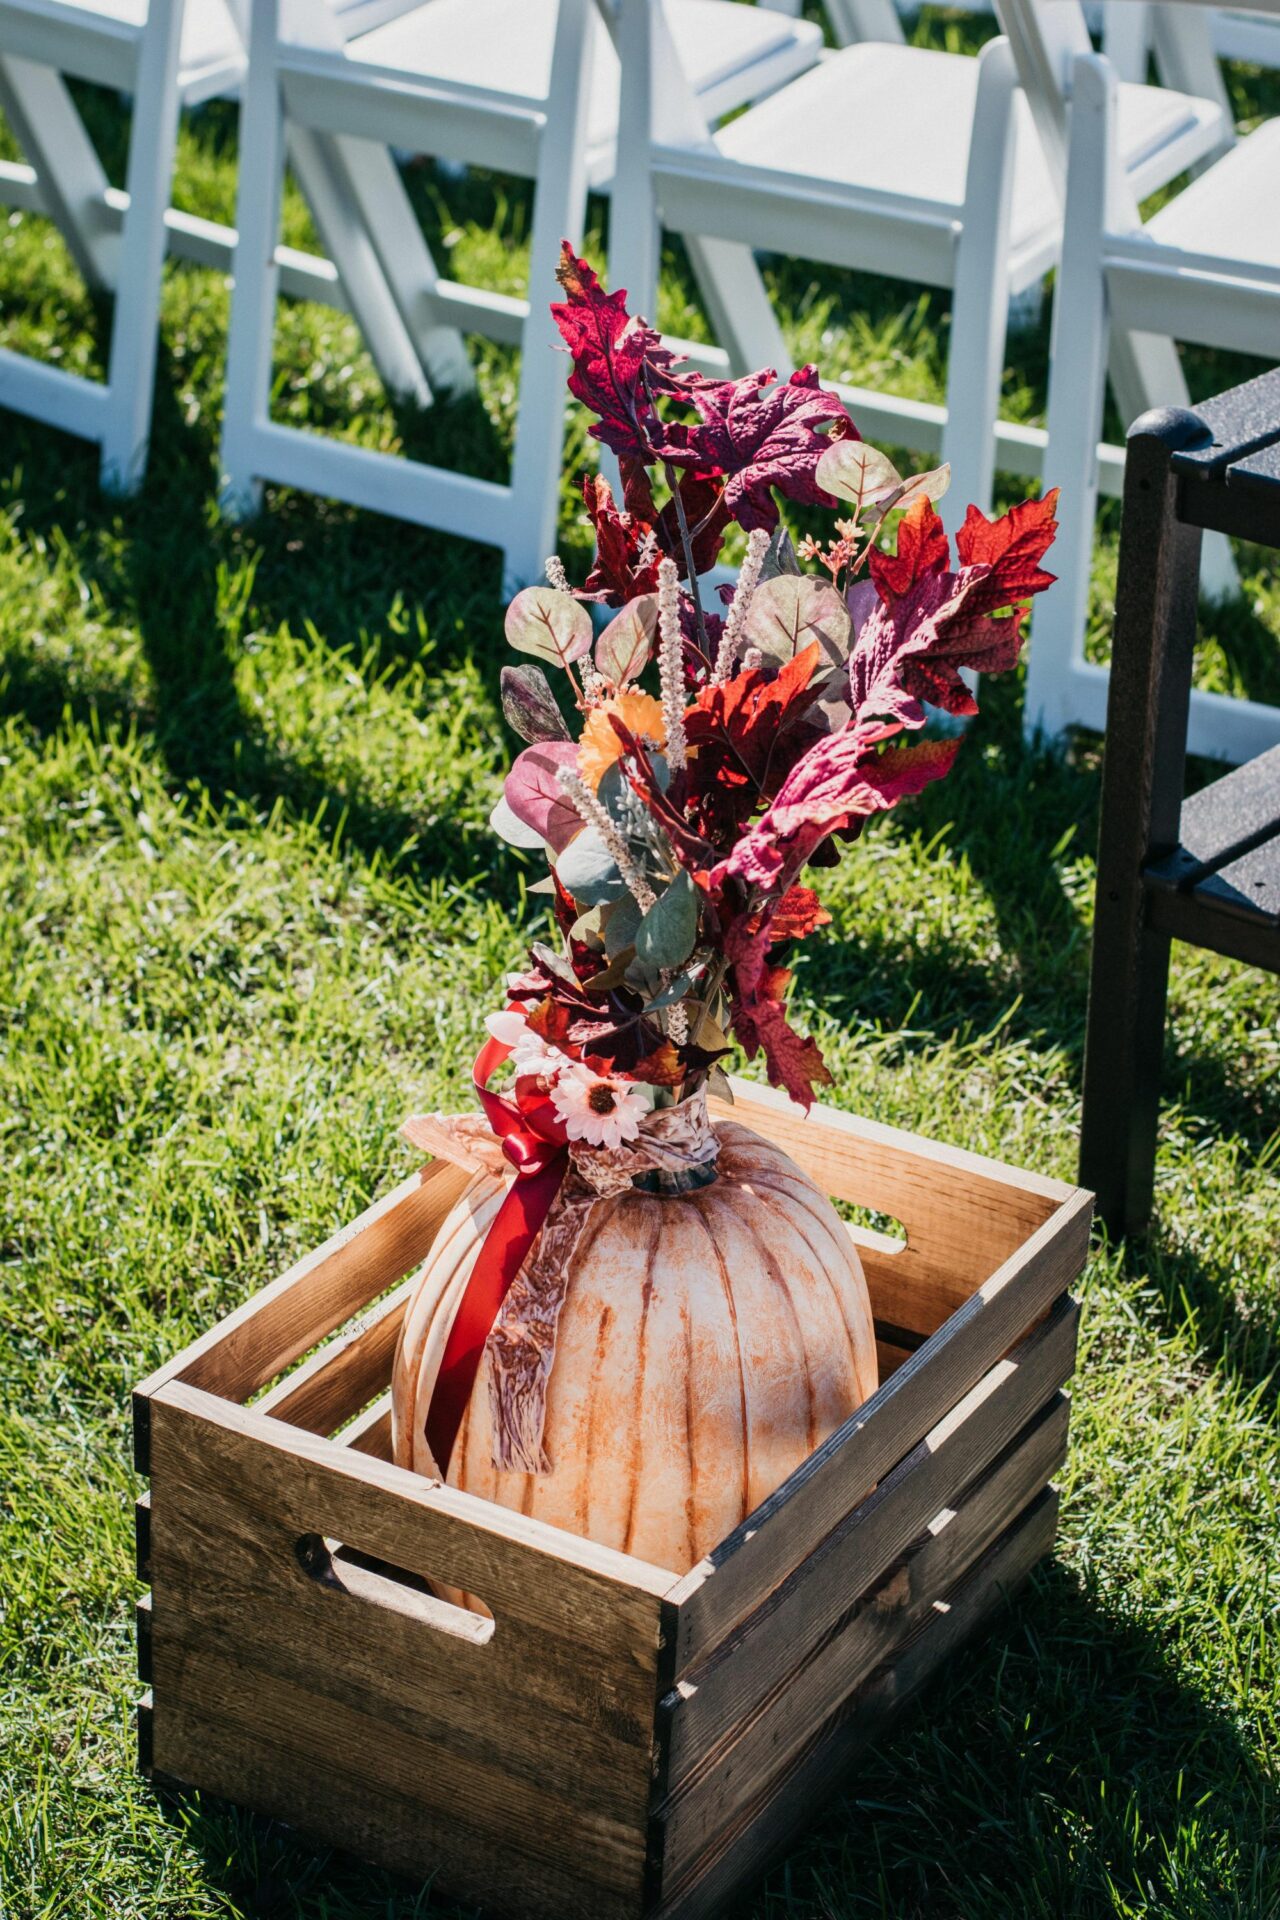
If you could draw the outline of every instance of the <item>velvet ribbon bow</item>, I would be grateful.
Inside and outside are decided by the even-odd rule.
[[[445,1475],[488,1339],[503,1303],[553,1205],[569,1167],[568,1136],[550,1098],[534,1090],[523,1092],[517,1080],[514,1101],[490,1091],[487,1082],[512,1053],[510,1047],[491,1038],[478,1053],[473,1070],[474,1089],[504,1156],[516,1176],[486,1235],[457,1311],[446,1345],[425,1423],[426,1439],[441,1474]]]

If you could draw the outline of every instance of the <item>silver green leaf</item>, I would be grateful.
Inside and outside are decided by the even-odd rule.
[[[698,910],[697,891],[690,875],[683,869],[659,896],[640,921],[635,940],[637,957],[648,966],[669,969],[680,966],[692,952],[697,938]]]
[[[588,908],[615,900],[626,890],[616,861],[596,826],[587,826],[569,845],[556,861],[556,872],[561,884],[580,907]]]

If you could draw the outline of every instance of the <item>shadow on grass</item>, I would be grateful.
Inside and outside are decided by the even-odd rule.
[[[29,654],[9,658],[1,703],[42,727],[53,728],[68,709],[76,719],[135,724],[154,739],[176,786],[203,789],[218,806],[230,795],[261,807],[281,798],[303,818],[323,816],[366,856],[394,857],[417,837],[408,865],[417,874],[466,878],[483,862],[514,894],[515,868],[491,837],[458,831],[421,838],[422,822],[407,810],[375,803],[326,780],[274,745],[238,695],[235,667],[244,624],[301,634],[318,621],[326,648],[372,659],[377,672],[416,666],[420,646],[411,622],[399,634],[387,626],[387,608],[396,593],[431,620],[433,668],[476,663],[497,682],[501,561],[498,552],[298,492],[270,495],[265,512],[243,528],[219,520],[213,498],[218,446],[211,425],[182,417],[173,369],[161,352],[150,467],[142,491],[131,501],[108,500],[97,487],[97,450],[32,423],[15,421],[9,439],[9,471],[20,472],[23,532],[64,543],[87,585],[137,624],[154,691],[133,691],[107,674],[64,670]],[[503,468],[505,457],[479,400],[469,399],[424,414],[406,409],[397,419],[408,453],[445,460],[465,449],[469,469]]]
[[[1265,1889],[1280,1897],[1280,1870],[1269,1844],[1270,1784],[1230,1718],[1180,1676],[1169,1642],[1128,1617],[1119,1598],[1093,1591],[1073,1571],[1054,1561],[1043,1568],[1006,1617],[917,1703],[894,1744],[863,1760],[838,1804],[822,1818],[739,1920],[862,1920],[862,1916],[997,1920],[1014,1911],[1079,1920],[1109,1920],[1117,1913],[1252,1917],[1270,1911]]]

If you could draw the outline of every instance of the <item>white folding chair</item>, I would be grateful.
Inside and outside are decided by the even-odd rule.
[[[1144,80],[1152,52],[1163,83],[1210,97],[1223,85],[1217,62],[1224,59],[1280,69],[1280,10],[1268,14],[1190,4],[1185,0],[1106,0],[1103,49],[1121,79]]]
[[[980,60],[883,42],[853,43],[716,132],[710,129],[683,87],[662,0],[621,0],[615,23],[627,83],[610,275],[641,310],[652,305],[659,219],[692,249],[713,249],[704,273],[718,284],[710,318],[731,365],[790,364],[750,251],[764,248],[954,289],[946,408],[858,388],[840,389],[866,432],[950,458],[957,488],[979,503],[989,497],[993,465],[1031,476],[1043,469],[1044,432],[996,418],[1008,297],[1036,285],[1058,257],[1066,176],[1054,170],[1027,100],[1010,101],[1009,52],[993,43]],[[1157,88],[1132,87],[1124,93],[1122,146],[1135,191],[1147,194],[1201,158],[1223,138],[1219,106]],[[1062,27],[1088,35],[1075,5]],[[1012,169],[1005,168],[1006,118],[1015,142]],[[1000,204],[1011,171],[1007,208]]]
[[[1123,328],[1169,348],[1177,338],[1275,358],[1280,327],[1280,120],[1249,134],[1143,225],[1118,157],[1119,91],[1113,70],[1102,57],[1089,54],[1075,62],[1070,138],[1067,219],[1056,304],[1049,402],[1047,461],[1061,492],[1056,561],[1060,584],[1043,601],[1033,622],[1025,708],[1027,728],[1055,736],[1071,725],[1105,728],[1107,673],[1084,658],[1083,647],[1097,488],[1097,453],[1110,337]],[[1192,694],[1189,751],[1230,760],[1247,760],[1280,742],[1280,709],[1198,690]],[[1182,392],[1157,396],[1167,404],[1186,404]]]
[[[549,353],[557,337],[548,313],[560,240],[580,237],[588,184],[608,185],[618,125],[618,68],[588,0],[388,0],[352,0],[340,15],[326,0],[255,0],[250,74],[243,111],[241,190],[222,458],[228,511],[242,514],[257,507],[264,481],[292,484],[502,547],[508,582],[537,578],[554,543],[565,401],[561,362]],[[389,391],[424,402],[433,383],[457,387],[471,377],[458,329],[483,333],[521,350],[521,385],[510,484],[505,486],[296,432],[269,419],[271,344],[281,264],[276,242],[285,144],[290,160]],[[392,147],[530,177],[535,184],[530,301],[515,300],[441,279],[390,156]],[[720,0],[679,0],[682,28],[709,112],[723,114],[818,58],[818,30]]]
[[[0,107],[27,161],[0,167],[0,201],[42,213],[54,221],[88,285],[115,295],[106,383],[81,377],[8,349],[0,349],[0,404],[99,444],[103,485],[127,493],[139,484],[146,463],[156,359],[160,287],[175,142],[180,109],[238,86],[245,59],[233,12],[220,0],[75,0],[0,0]],[[64,74],[125,91],[133,98],[126,192],[113,192],[65,84]]]

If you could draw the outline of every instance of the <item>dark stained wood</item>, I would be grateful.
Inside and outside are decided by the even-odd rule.
[[[144,1492],[135,1504],[135,1562],[137,1579],[144,1584],[150,1584],[150,1543],[151,1501],[149,1492]]]
[[[144,1594],[135,1604],[135,1622],[137,1669],[139,1680],[146,1686],[150,1685],[153,1677],[152,1636],[152,1602],[150,1594]]]
[[[771,1783],[764,1796],[743,1813],[683,1887],[666,1890],[652,1920],[709,1920],[761,1875],[840,1786],[853,1761],[884,1734],[903,1709],[985,1619],[1004,1608],[1009,1597],[1052,1545],[1056,1525],[1057,1495],[1048,1489],[965,1577],[931,1607],[925,1621],[908,1642],[834,1713],[808,1748],[794,1759],[783,1778]]]
[[[882,1385],[878,1392],[820,1447],[714,1553],[692,1570],[668,1597],[679,1610],[673,1664],[676,1677],[703,1659],[811,1553],[880,1479],[952,1408],[1078,1277],[1087,1254],[1092,1196],[1077,1191],[1024,1246]]]
[[[926,1528],[933,1516],[981,1473],[1069,1377],[1074,1367],[1079,1313],[1076,1301],[1068,1299],[977,1384],[874,1489],[702,1663],[683,1669],[679,1686],[663,1701],[658,1724],[664,1739],[666,1770],[663,1791],[675,1791],[724,1740],[727,1731],[750,1719],[778,1688],[827,1644],[853,1594],[865,1592]]]
[[[1223,913],[1274,931],[1280,924],[1280,839],[1280,835],[1260,843],[1196,885],[1194,896],[1202,905],[1213,907]],[[1280,808],[1280,772],[1278,768],[1276,780],[1276,803]],[[1280,949],[1275,949],[1275,957],[1280,963]]]
[[[1145,1231],[1152,1203],[1170,942],[1175,938],[1280,972],[1280,748],[1182,803],[1195,634],[1201,527],[1280,546],[1280,373],[1278,369],[1188,411],[1165,408],[1145,415],[1129,431],[1115,633],[1110,681],[1081,1134],[1080,1178],[1097,1191],[1099,1215],[1112,1234]]]
[[[805,1663],[750,1716],[730,1721],[711,1760],[657,1807],[651,1832],[650,1861],[659,1860],[668,1879],[685,1875],[828,1719],[833,1701],[845,1698],[922,1623],[937,1601],[1035,1498],[1065,1458],[1070,1402],[1059,1392],[1000,1454],[995,1463],[957,1499],[956,1508],[941,1508],[907,1554],[884,1573],[873,1588],[849,1603]]]

